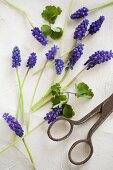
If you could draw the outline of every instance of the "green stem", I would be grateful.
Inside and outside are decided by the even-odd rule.
[[[84,67],[72,80],[65,86],[61,89],[63,90],[67,89],[71,84],[72,86],[72,84],[80,75],[85,69],[86,71],[86,67]]]
[[[40,103],[37,105],[32,106],[32,110],[31,108],[32,112],[32,113],[36,111],[41,108],[47,104],[51,101],[51,97],[51,96],[47,98],[49,99],[47,99],[42,103]],[[84,70],[86,70],[86,67],[84,68],[71,80],[66,86],[62,88],[62,90],[66,90],[69,86],[71,86],[73,82],[77,79]]]
[[[22,136],[24,137],[22,137],[17,140],[13,142],[7,146],[2,150],[0,152],[1,155],[2,153],[10,148],[15,145],[19,142],[30,134],[43,124],[45,121],[42,122],[36,126],[31,130],[24,135]]]
[[[31,109],[32,113],[36,111],[41,108],[47,104],[51,101],[51,97],[51,96],[47,98],[49,99],[47,99],[42,103],[38,103],[40,104],[36,105],[37,104],[33,105]]]
[[[102,9],[111,5],[113,5],[113,1],[102,5],[95,8],[90,9],[91,12],[93,12],[97,10]]]
[[[5,0],[3,1],[9,5],[9,6],[23,14],[25,16],[32,28],[34,28],[34,27],[27,14],[27,13],[16,6],[7,0]]]
[[[23,97],[22,88],[19,75],[18,70],[18,68],[16,68],[16,72],[19,86],[20,92],[21,101],[22,107],[22,116],[24,122],[24,101]]]
[[[64,91],[63,93],[62,91],[62,94],[66,94],[64,93],[69,94],[76,95],[76,93],[68,91]]]
[[[51,93],[51,88],[50,88],[46,91],[45,95],[43,95],[41,99],[37,100],[39,101],[37,102],[32,106],[31,110],[33,110],[38,107],[38,104],[40,107],[41,102],[45,100]],[[70,70],[69,68],[65,73],[64,75],[58,83],[61,84],[62,84],[62,83],[66,78]],[[72,49],[68,52],[68,56],[69,54],[72,50]],[[55,81],[53,81],[52,85],[53,85]],[[66,60],[65,65],[67,62]],[[66,52],[66,54],[67,54],[67,53]]]
[[[66,70],[64,75],[58,83],[61,84],[62,84],[62,83],[66,78],[69,73],[70,69]]]
[[[64,35],[66,34],[64,34],[66,31],[70,17],[71,10],[73,5],[73,1],[75,0],[70,0],[69,7],[67,11],[66,18],[64,24],[63,33],[60,43],[59,48],[60,46],[60,54],[61,52],[62,46],[64,38]]]
[[[33,158],[27,144],[25,140],[26,139],[22,139],[22,140],[27,151],[32,164],[34,170],[36,170],[35,167]]]
[[[37,81],[33,94],[30,105],[28,115],[28,120],[27,131],[29,131],[30,123],[30,117],[32,104],[33,104],[36,93],[37,89],[39,85],[39,83],[43,73],[48,61],[46,59],[46,61],[40,74]]]
[[[35,75],[41,72],[43,68],[42,66],[41,68],[34,72],[33,75]],[[54,61],[51,62],[46,65],[46,69],[47,68],[53,65],[54,63]]]
[[[31,107],[31,112],[32,110],[32,109],[36,108],[38,104],[39,105],[42,101],[44,101],[46,97],[48,97],[51,93],[51,88],[50,88],[46,91],[45,95],[42,96],[41,99],[37,100],[39,101],[37,102]],[[52,86],[54,84],[56,79],[57,79],[58,75],[56,74],[52,83],[51,82]]]
[[[45,94],[38,102],[35,103],[34,105],[31,107],[32,113],[34,110],[37,110],[38,107],[42,107],[43,106],[43,103],[45,104],[47,102],[45,101],[45,103],[44,102],[42,103],[42,101],[44,101],[51,94],[51,88],[49,88]],[[64,75],[58,83],[61,84],[65,79],[66,78],[69,72],[69,69],[66,71]],[[52,85],[54,84],[55,81],[53,81]],[[41,103],[42,103],[42,104]]]
[[[17,110],[16,119],[18,119],[19,115],[20,111],[19,113],[20,108],[21,96],[20,94],[19,97]],[[22,90],[24,85],[24,84],[28,74],[29,70],[29,68],[26,73],[22,82]]]
[[[25,81],[29,72],[29,67],[26,73],[22,82],[22,88],[23,88]]]

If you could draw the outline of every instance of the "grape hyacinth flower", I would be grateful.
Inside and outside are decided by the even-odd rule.
[[[67,65],[66,70],[70,68],[70,69],[74,69],[73,68],[76,63],[80,58],[82,56],[83,52],[84,48],[83,50],[84,44],[78,44],[71,53],[70,56],[69,61]]]
[[[48,121],[48,124],[52,122],[58,117],[62,110],[62,108],[58,106],[55,108],[53,108],[53,110],[46,114],[47,115],[43,118]]]
[[[70,18],[73,20],[74,19],[84,18],[83,17],[87,16],[89,11],[88,8],[84,7],[81,8],[77,10],[77,11],[72,14],[71,14]]]
[[[93,35],[95,33],[100,30],[101,27],[103,22],[104,22],[105,18],[104,16],[100,16],[99,19],[94,22],[93,21],[89,28],[89,30],[88,28],[89,34]]]
[[[88,71],[91,67],[92,69],[95,65],[103,63],[111,59],[112,57],[113,59],[113,54],[112,50],[108,51],[107,51],[101,50],[103,51],[98,51],[91,55],[84,65],[86,65]]]
[[[30,68],[29,69],[33,68],[36,64],[37,58],[36,53],[32,52],[34,53],[31,53],[27,61],[27,63],[26,67]]]
[[[48,61],[49,60],[54,60],[55,56],[57,52],[58,48],[55,44],[48,52],[48,53],[45,54]]]
[[[61,59],[55,59],[55,64],[56,72],[59,76],[61,74],[64,67],[64,61]]]
[[[16,68],[21,65],[21,60],[20,51],[18,47],[16,45],[13,49],[12,54],[12,67],[15,68]]]
[[[46,46],[48,42],[48,41],[42,31],[37,27],[35,27],[35,28],[30,31],[32,31],[32,35],[44,46]]]
[[[13,130],[16,134],[17,136],[22,137],[24,134],[24,132],[21,126],[18,121],[17,121],[15,117],[14,117],[8,113],[4,113],[3,116],[4,120],[5,119],[9,126],[11,130]]]
[[[82,40],[84,38],[88,28],[89,20],[88,19],[84,19],[80,24],[81,25],[77,25],[79,26],[75,29],[74,35],[74,39]]]

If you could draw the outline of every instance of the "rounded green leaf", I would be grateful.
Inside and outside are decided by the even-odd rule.
[[[48,25],[42,25],[41,29],[42,31],[46,37],[50,35],[51,33],[51,27]]]
[[[45,10],[43,10],[42,14],[41,14],[43,18],[49,22],[50,24],[54,24],[56,19],[58,15],[60,15],[62,11],[60,7],[51,6],[47,6],[46,5]]]
[[[79,83],[77,86],[75,83],[76,95],[78,97],[85,97],[91,99],[94,95],[94,94],[87,84],[86,84],[83,82]]]
[[[56,39],[58,39],[62,36],[63,32],[62,28],[58,27],[51,29],[51,32],[50,37],[55,40]]]
[[[67,118],[70,118],[74,116],[75,114],[75,112],[73,110],[71,105],[67,104],[65,104],[64,107],[63,112],[63,116]]]

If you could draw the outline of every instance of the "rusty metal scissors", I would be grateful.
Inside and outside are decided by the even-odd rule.
[[[76,165],[80,165],[86,163],[91,157],[93,153],[93,146],[91,138],[93,134],[97,129],[107,118],[113,111],[113,94],[109,97],[95,108],[89,113],[81,119],[77,121],[72,120],[62,117],[57,118],[54,122],[51,123],[48,129],[47,133],[50,139],[52,139],[54,141],[61,141],[65,139],[70,136],[73,130],[74,125],[78,125],[82,124],[87,121],[91,118],[95,116],[95,115],[99,113],[100,115],[100,116],[97,121],[91,128],[89,131],[86,139],[82,139],[77,141],[74,143],[73,144],[70,149],[68,153],[68,155],[70,162]],[[54,138],[51,133],[51,129],[56,122],[60,121],[61,120],[67,121],[70,125],[70,129],[69,131],[64,137],[60,138]],[[79,161],[79,162],[74,160],[72,157],[72,150],[79,144],[81,143],[85,143],[89,145],[90,149],[90,151],[87,157],[83,161]]]

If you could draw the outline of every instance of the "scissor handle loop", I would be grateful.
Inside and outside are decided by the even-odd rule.
[[[47,132],[49,138],[54,141],[61,141],[69,137],[73,130],[73,126],[74,124],[72,123],[74,122],[69,119],[62,117],[60,117],[58,118],[49,125]],[[56,122],[61,121],[62,120],[67,121],[69,123],[70,127],[69,132],[64,136],[60,138],[54,138],[51,133],[51,130],[53,126],[54,126]]]
[[[86,163],[91,157],[93,153],[93,146],[91,140],[83,139],[81,140],[79,140],[74,143],[71,147],[68,153],[68,156],[71,163],[75,165],[80,165]],[[81,143],[85,143],[89,145],[90,149],[90,151],[88,155],[84,160],[80,161],[75,161],[72,157],[72,152],[75,147],[79,144]]]

